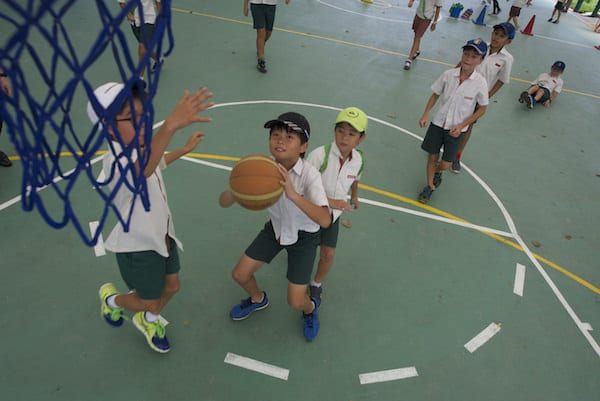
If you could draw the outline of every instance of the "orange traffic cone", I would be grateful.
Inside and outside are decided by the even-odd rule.
[[[529,22],[523,31],[522,29],[521,32],[521,33],[526,35],[533,36],[533,32],[532,31],[536,16],[537,15],[533,15]]]

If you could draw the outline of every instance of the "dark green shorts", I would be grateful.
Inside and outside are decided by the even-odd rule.
[[[276,5],[256,4],[250,3],[253,20],[253,28],[258,30],[259,29],[265,29],[268,31],[272,31],[273,29],[276,9]]]
[[[551,94],[550,90],[544,87],[540,87],[544,92],[544,94],[540,100],[539,99],[539,103],[542,103],[551,98]]]
[[[321,228],[319,232],[320,234],[320,244],[333,248],[336,248],[339,231],[339,224],[342,215],[326,229]]]
[[[456,139],[450,135],[449,131],[433,124],[430,124],[425,137],[421,145],[421,148],[430,154],[439,154],[443,145],[444,151],[441,159],[448,162],[453,162],[455,159],[461,144],[463,132]]]
[[[118,264],[122,278],[130,290],[135,290],[141,299],[150,300],[159,299],[162,295],[164,288],[166,275],[174,274],[180,272],[180,264],[177,245],[173,239],[170,239],[169,250],[170,256],[166,258],[154,251],[128,252],[116,254]]]
[[[267,263],[270,263],[273,259],[282,249],[286,249],[288,257],[287,279],[290,283],[301,285],[308,284],[311,278],[317,247],[320,241],[319,232],[311,233],[303,231],[299,231],[298,236],[298,241],[291,245],[283,246],[279,244],[275,236],[271,222],[269,220],[248,248],[246,249],[245,254],[250,258]]]
[[[146,43],[150,43],[154,35],[154,31],[155,27],[154,24],[144,24],[144,27],[139,27],[132,24],[132,30],[138,42],[143,44]]]

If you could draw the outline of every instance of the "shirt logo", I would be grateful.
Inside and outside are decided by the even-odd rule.
[[[357,178],[357,176],[355,175],[349,175],[351,174],[347,175],[347,179],[351,179],[353,180]]]
[[[497,63],[495,63],[495,66],[499,68],[501,67],[501,64]]]
[[[475,98],[466,96],[463,98],[466,100],[472,100]]]

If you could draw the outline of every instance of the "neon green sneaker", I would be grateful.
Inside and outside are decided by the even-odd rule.
[[[122,325],[125,317],[123,314],[124,308],[111,308],[106,302],[107,298],[113,295],[117,295],[119,294],[115,287],[113,283],[106,283],[101,286],[99,290],[99,294],[101,302],[101,315],[105,320],[108,324],[114,327],[118,327]]]
[[[145,318],[145,312],[141,311],[134,314],[132,321],[135,326],[145,337],[150,348],[159,353],[166,353],[170,351],[170,345],[166,335],[165,327],[164,326],[159,319],[154,322],[148,322]]]

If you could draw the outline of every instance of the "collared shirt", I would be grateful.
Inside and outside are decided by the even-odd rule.
[[[281,245],[291,245],[297,242],[298,238],[298,231],[317,232],[321,227],[306,215],[300,208],[288,198],[284,192],[278,202],[268,209],[273,227],[275,235]],[[287,172],[296,192],[312,203],[321,206],[328,206],[328,200],[322,183],[320,174],[317,169],[310,164],[305,162],[300,157],[294,167]]]
[[[418,5],[416,9],[416,15],[420,17],[421,19],[432,20],[435,15],[435,9],[443,6],[443,0],[420,0]]]
[[[490,55],[490,49],[484,60],[474,69],[481,74],[485,79],[490,89],[499,80],[505,84],[509,83],[511,71],[514,59],[512,55],[503,47],[500,51]]]
[[[538,85],[547,89],[551,92],[555,92],[560,93],[562,89],[563,85],[563,81],[560,76],[554,77],[547,73],[541,73],[537,78],[531,85]]]
[[[157,12],[155,5],[155,0],[140,0],[142,5],[143,15],[143,20],[145,24],[154,24],[156,20]],[[142,23],[141,22],[140,13],[136,8],[133,12],[135,20],[135,25],[139,27]],[[125,3],[125,0],[117,0],[121,3]],[[156,0],[156,2],[160,2],[160,0]]]
[[[431,88],[434,93],[440,96],[441,103],[431,122],[444,129],[449,130],[454,126],[464,121],[473,114],[476,104],[484,106],[488,105],[489,101],[488,94],[488,86],[483,76],[474,70],[471,76],[460,84],[460,68],[455,68],[446,71],[435,81]],[[468,127],[465,127],[462,132],[466,131]]]
[[[175,240],[179,248],[183,250],[181,242],[176,238],[171,213],[167,201],[166,189],[160,170],[166,168],[166,163],[163,158],[157,168],[150,177],[146,178],[150,206],[150,210],[146,212],[139,196],[134,199],[134,194],[122,181],[114,199],[114,203],[122,219],[126,221],[130,213],[132,213],[128,232],[125,232],[120,222],[116,224],[105,242],[105,249],[117,253],[124,252],[147,251],[154,251],[165,257],[169,256],[166,241],[167,235]],[[133,164],[137,158],[137,153],[133,150],[131,163],[125,155],[116,160],[110,148],[103,158],[103,173],[108,179],[114,166],[114,174],[108,185],[113,191],[122,178],[128,181],[129,185],[133,185],[131,171]],[[119,143],[113,142],[115,151],[118,156],[122,151]],[[122,177],[123,172],[126,177]]]
[[[335,199],[345,199],[353,183],[360,180],[360,172],[363,162],[362,156],[357,150],[353,149],[347,160],[344,163],[341,153],[334,140],[331,146],[326,169],[321,174],[321,178],[328,198]],[[307,162],[314,166],[318,171],[323,164],[325,156],[325,146],[320,146],[311,152],[307,158]],[[333,222],[337,220],[342,213],[340,209],[332,209]]]

